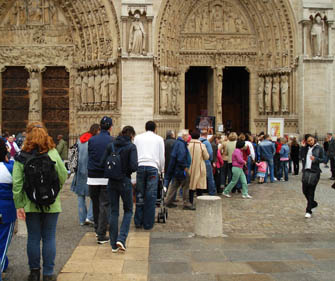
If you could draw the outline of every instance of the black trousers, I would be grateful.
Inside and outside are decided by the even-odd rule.
[[[295,159],[293,160],[294,174],[297,175],[299,174],[299,159]]]
[[[308,213],[312,214],[312,209],[318,206],[318,204],[314,199],[315,195],[316,185],[314,186],[310,186],[303,183],[302,188],[303,194],[304,194],[307,201],[306,213]]]
[[[89,191],[90,197],[92,201],[93,207],[93,212],[95,231],[99,238],[103,238],[106,234],[108,222],[109,222],[110,212],[110,197],[108,191],[107,186],[103,185],[89,185]]]
[[[335,177],[335,157],[329,157],[330,161],[330,165],[331,175],[333,177]]]
[[[214,176],[214,179],[216,187],[217,193],[222,193],[223,190],[221,188],[221,167],[220,169],[216,169]]]
[[[228,185],[227,180],[229,172],[229,168],[228,161],[224,161],[223,166],[221,169],[222,172],[221,177],[221,184],[225,186],[227,186]]]
[[[194,195],[196,192],[197,196],[202,196],[205,190],[199,189],[195,189],[197,190],[189,190],[189,200],[192,205],[193,205],[194,199]]]
[[[274,177],[278,179],[279,175],[280,163],[280,154],[277,154],[277,152],[274,156]]]

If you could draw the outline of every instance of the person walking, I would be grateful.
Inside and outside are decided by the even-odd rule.
[[[8,154],[7,148],[4,140],[0,138],[0,212],[2,216],[1,218],[0,231],[0,280],[2,280],[1,274],[7,269],[9,262],[7,256],[7,252],[13,235],[16,218],[16,210],[13,199],[12,184],[12,174],[14,162],[13,160],[8,160],[7,154]]]
[[[111,209],[109,225],[110,244],[114,253],[121,251],[126,251],[126,240],[128,236],[131,220],[133,213],[132,189],[131,176],[132,173],[137,171],[138,166],[137,151],[136,147],[132,142],[136,134],[134,128],[131,126],[125,126],[114,142],[108,144],[101,161],[103,167],[104,165],[105,167],[108,156],[114,152],[120,155],[121,163],[121,175],[120,180],[109,179],[108,184],[109,196],[111,204]],[[119,231],[119,203],[121,197],[124,211],[121,225]]]
[[[56,146],[53,140],[48,134],[46,129],[41,122],[33,122],[27,126],[27,135],[21,153],[16,156],[13,171],[13,196],[18,218],[26,221],[28,235],[27,242],[27,250],[30,273],[28,281],[40,281],[40,241],[42,241],[43,277],[43,281],[48,281],[55,280],[54,272],[54,268],[56,253],[56,228],[59,214],[62,210],[59,192],[53,204],[46,207],[38,205],[30,200],[24,188],[27,177],[25,173],[25,164],[31,157],[46,154],[53,161],[60,188],[63,186],[67,177],[67,171],[63,162],[55,148]]]
[[[291,149],[290,156],[292,160],[293,164],[293,167],[294,175],[298,175],[299,173],[299,161],[300,151],[300,147],[296,139],[296,137],[293,137],[291,144]]]
[[[89,197],[89,188],[87,184],[88,170],[87,171],[88,159],[88,143],[89,139],[99,133],[100,128],[99,124],[93,124],[88,132],[82,134],[77,142],[78,148],[78,165],[71,186],[71,190],[76,193],[78,201],[78,211],[79,223],[81,226],[90,224],[94,224],[93,207],[92,200],[90,199],[89,207],[87,210],[86,201],[86,197]]]
[[[240,179],[242,186],[242,198],[246,199],[250,199],[252,198],[248,193],[248,187],[246,177],[243,168],[246,164],[246,160],[243,160],[243,155],[242,150],[245,146],[245,142],[240,140],[239,139],[236,143],[236,148],[233,153],[232,158],[232,171],[233,173],[232,180],[224,190],[222,194],[226,197],[230,198],[232,196],[229,194],[238,182]]]
[[[290,150],[288,145],[287,144],[287,139],[285,138],[281,138],[281,142],[280,157],[280,165],[279,174],[278,176],[280,181],[288,181],[288,170],[289,158],[289,154]],[[284,172],[284,180],[282,177]]]
[[[61,134],[57,136],[58,143],[56,147],[57,150],[62,160],[64,161],[68,159],[68,147],[67,143],[63,138],[63,134],[62,136]]]
[[[329,162],[328,151],[329,143],[328,138],[328,134],[327,134],[323,144],[324,152],[324,166],[325,168],[329,168],[328,163]]]
[[[194,198],[195,192],[200,197],[206,189],[206,181],[207,183],[206,174],[206,167],[205,160],[209,160],[209,154],[207,150],[205,145],[199,139],[200,136],[198,131],[194,131],[191,135],[192,138],[188,145],[188,147],[192,160],[189,172],[190,173],[189,196],[189,200],[194,208]]]
[[[164,140],[165,152],[165,162],[164,171],[167,172],[169,163],[170,161],[170,157],[172,150],[174,144],[176,140],[174,131],[172,130],[168,130],[166,133],[166,139]]]
[[[237,134],[235,132],[231,132],[228,137],[228,141],[226,147],[226,155],[228,158],[228,184],[231,182],[232,178],[232,155],[236,147],[237,138]]]
[[[327,154],[329,158],[330,162],[330,166],[331,174],[330,180],[335,180],[335,141],[332,133],[328,133],[327,135],[328,143],[328,149]]]
[[[315,193],[316,187],[320,178],[321,170],[319,166],[323,159],[323,150],[317,142],[315,137],[311,135],[307,134],[303,142],[303,146],[301,150],[301,154],[303,166],[302,186],[302,190],[307,202],[305,218],[312,218],[312,209],[317,208],[318,204],[315,200]]]
[[[187,130],[181,130],[178,135],[178,137],[173,147],[170,157],[170,162],[164,178],[164,186],[166,189],[169,185],[165,203],[168,208],[178,207],[173,202],[174,199],[179,187],[182,187],[183,193],[183,209],[188,210],[194,210],[194,206],[190,206],[188,197],[189,193],[189,170],[191,163],[191,157],[187,145],[187,140],[189,135]],[[172,181],[171,185],[168,184]]]
[[[155,206],[157,197],[157,193],[159,174],[163,172],[165,159],[164,158],[164,139],[156,134],[156,124],[152,121],[148,121],[145,125],[146,132],[136,136],[134,142],[137,148],[138,156],[138,167],[136,179],[136,207],[134,219],[136,229],[137,228],[142,228],[149,230],[153,228],[155,220]]]
[[[275,154],[276,150],[274,143],[271,140],[270,136],[267,133],[259,144],[258,149],[259,147],[259,153],[260,157],[264,159],[267,163],[268,168],[270,175],[270,182],[272,183],[278,180],[274,177],[274,162],[273,158]],[[264,182],[268,182],[267,181],[268,172],[267,172],[264,179]]]
[[[109,239],[106,235],[108,222],[110,213],[110,197],[107,189],[108,179],[104,177],[104,169],[101,165],[101,159],[107,146],[114,139],[109,135],[111,134],[113,125],[112,118],[105,116],[100,120],[100,133],[90,138],[88,142],[88,174],[87,183],[89,187],[89,192],[93,206],[94,225],[97,236],[98,236],[97,243],[100,244],[108,243]]]

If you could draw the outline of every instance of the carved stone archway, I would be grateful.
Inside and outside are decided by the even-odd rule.
[[[190,66],[209,66],[214,68],[214,101],[212,107],[219,124],[221,120],[221,113],[222,69],[227,66],[242,66],[247,68],[250,73],[250,112],[249,116],[250,128],[254,131],[259,130],[258,121],[264,122],[268,117],[278,116],[292,119],[296,119],[296,108],[294,82],[295,78],[293,71],[296,66],[296,29],[294,17],[288,0],[268,1],[242,0],[164,0],[158,18],[158,27],[155,35],[157,39],[156,51],[157,57],[155,64],[156,68],[156,102],[155,106],[156,120],[162,124],[174,122],[175,128],[183,127],[184,105],[185,73]],[[289,77],[288,110],[270,104],[271,111],[258,107],[257,89],[261,87],[260,98],[265,104],[265,89],[267,85],[260,86],[258,77],[267,77],[272,80],[286,75]],[[179,94],[180,111],[166,113],[161,111],[161,76],[177,76],[180,83]],[[270,95],[276,95],[271,87]]]
[[[118,81],[121,73],[118,60],[121,43],[119,25],[114,5],[112,0],[89,0],[85,1],[77,0],[32,0],[31,4],[24,0],[0,0],[0,7],[0,62],[1,70],[8,66],[24,66],[29,69],[37,69],[41,78],[41,70],[46,66],[65,66],[70,75],[69,93],[70,101],[70,138],[72,142],[77,135],[88,129],[90,124],[98,122],[103,115],[107,114],[115,116],[116,128],[120,122],[120,113],[119,109],[121,105],[120,88]],[[108,96],[107,106],[102,106],[101,96],[98,98],[99,104],[83,105],[77,103],[82,100],[81,92],[75,92],[75,83],[78,77],[85,73],[93,73],[92,75],[99,76],[102,81],[105,73],[105,84],[112,80],[113,98]],[[109,79],[112,74],[113,78]]]

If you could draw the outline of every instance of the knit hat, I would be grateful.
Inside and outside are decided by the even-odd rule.
[[[103,127],[109,127],[109,128],[113,125],[112,118],[105,116],[101,119],[100,124],[100,126]]]

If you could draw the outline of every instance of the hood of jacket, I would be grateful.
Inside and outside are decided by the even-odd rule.
[[[80,136],[80,142],[82,143],[86,143],[92,136],[92,134],[87,132],[85,133],[84,134]]]
[[[129,145],[131,142],[131,140],[129,136],[118,136],[115,141],[114,143],[116,147],[123,147]]]

